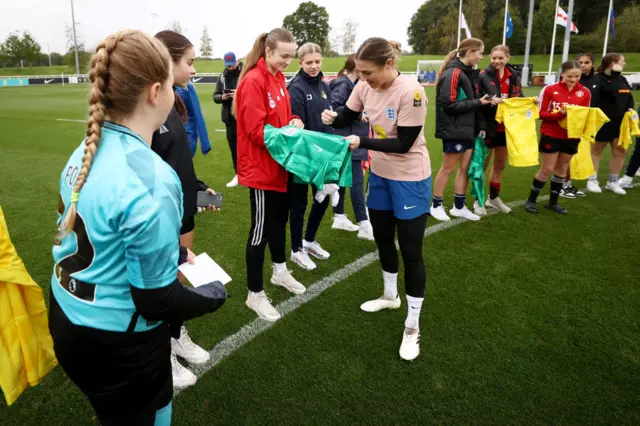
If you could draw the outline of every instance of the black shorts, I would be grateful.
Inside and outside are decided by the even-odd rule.
[[[619,137],[619,126],[611,125],[611,123],[607,123],[603,125],[596,135],[595,142],[610,142]]]
[[[496,133],[495,137],[486,137],[485,139],[485,143],[488,149],[492,149],[498,147],[505,147],[507,146],[506,137],[506,133],[504,132],[496,132]]]
[[[109,426],[135,425],[154,426],[156,411],[170,404],[173,394],[173,388],[170,358],[171,353],[169,327],[164,323],[149,331],[131,333],[106,331],[75,325],[70,322],[58,304],[52,292],[50,292],[49,324],[54,344],[55,354],[61,367],[74,384],[86,395],[94,409],[100,423]]]
[[[463,153],[469,150],[473,150],[475,146],[475,141],[469,142],[463,142],[448,140],[443,140],[443,153]]]
[[[578,139],[561,139],[542,134],[540,139],[539,148],[539,152],[544,153],[559,153],[557,152],[573,155],[577,153],[580,140]]]
[[[188,217],[183,217],[182,226],[180,231],[180,235],[183,235],[188,233],[194,230],[195,228],[195,223],[194,216],[190,216]]]

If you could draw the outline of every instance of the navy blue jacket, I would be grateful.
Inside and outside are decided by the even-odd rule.
[[[347,75],[343,75],[338,78],[331,81],[330,85],[331,89],[331,105],[334,111],[338,111],[345,106],[356,84],[351,81]],[[335,133],[344,136],[356,135],[362,137],[369,137],[369,124],[361,122],[361,114],[357,119],[344,128],[335,129]],[[368,159],[368,149],[359,148],[352,152],[352,160],[362,161]]]
[[[292,114],[298,116],[303,122],[306,130],[310,130],[330,134],[334,133],[334,129],[330,126],[324,124],[321,119],[322,112],[326,109],[330,109],[330,102],[331,90],[328,84],[322,80],[323,75],[321,71],[317,77],[310,77],[301,69],[288,85],[288,89],[290,96]]]

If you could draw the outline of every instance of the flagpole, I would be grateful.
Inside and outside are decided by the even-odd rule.
[[[457,43],[456,48],[460,45],[461,39],[461,35],[462,15],[462,0],[460,0],[459,3],[459,17],[458,24]]]
[[[522,77],[521,82],[524,87],[529,87],[529,71],[530,73],[529,64],[529,57],[531,41],[533,21],[534,7],[534,0],[530,0],[529,9],[528,19],[526,40],[524,65],[522,71]]]
[[[566,62],[568,59],[570,41],[570,37],[572,29],[573,23],[573,18],[572,18],[574,7],[574,0],[569,0],[569,3],[567,13],[567,24],[565,30],[563,51],[562,58],[562,62]]]
[[[607,18],[606,32],[605,35],[603,51],[603,58],[607,53],[608,41],[610,30],[611,16],[613,4],[613,0],[610,0],[608,13]]]
[[[503,35],[502,44],[505,45],[506,43],[507,22],[508,8],[508,4],[509,0],[505,0],[504,22],[503,27]]]
[[[553,63],[554,59],[554,52],[555,48],[556,32],[557,26],[556,21],[558,13],[559,1],[560,0],[556,0],[555,12],[554,13],[553,24],[552,41],[551,46],[549,66],[548,71],[548,75],[552,74]]]

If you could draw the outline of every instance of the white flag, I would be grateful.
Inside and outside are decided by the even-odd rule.
[[[558,7],[557,14],[556,13],[555,23],[562,26],[566,28],[568,20],[568,16],[567,14],[562,8]],[[576,26],[572,20],[571,32],[578,33],[578,30]]]
[[[462,13],[461,16],[461,28],[465,30],[468,39],[472,37],[470,29],[465,18],[464,13]]]

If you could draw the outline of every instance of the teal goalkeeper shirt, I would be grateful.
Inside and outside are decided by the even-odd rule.
[[[341,187],[352,187],[351,153],[348,142],[341,136],[299,129],[293,126],[288,126],[280,128],[276,128],[270,125],[266,125],[264,131],[265,144],[274,160],[295,176],[295,181],[299,183],[313,184],[319,189],[323,188],[324,184],[336,183]]]

